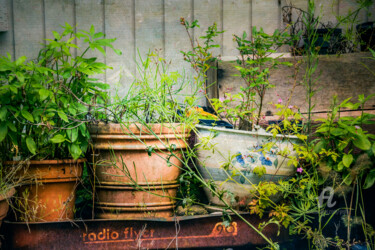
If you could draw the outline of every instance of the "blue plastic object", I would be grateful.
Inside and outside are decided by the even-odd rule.
[[[367,250],[368,249],[366,245],[356,244],[350,247],[352,248],[349,249],[354,250]]]
[[[229,129],[233,129],[233,125],[225,121],[219,120],[200,119],[199,120],[199,124],[201,125],[215,127],[224,127]]]

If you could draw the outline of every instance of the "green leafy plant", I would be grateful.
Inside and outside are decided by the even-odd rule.
[[[136,78],[131,84],[129,91],[124,97],[117,96],[113,96],[110,101],[101,106],[98,106],[90,112],[96,121],[110,122],[127,124],[136,123],[146,124],[165,123],[179,123],[192,124],[196,122],[196,117],[198,114],[193,108],[197,100],[196,95],[197,91],[196,87],[191,95],[187,96],[183,94],[186,89],[191,87],[189,82],[177,71],[169,72],[169,63],[159,55],[158,51],[148,52],[144,60],[139,54],[139,59],[137,62],[137,68],[138,72]]]
[[[334,246],[342,248],[347,248],[354,244],[351,237],[352,228],[355,223],[362,225],[364,236],[367,244],[371,244],[372,234],[371,228],[366,221],[365,206],[363,198],[363,189],[372,187],[374,183],[373,167],[375,160],[373,151],[375,136],[363,128],[374,123],[374,115],[366,113],[363,108],[365,103],[375,95],[366,96],[360,95],[356,103],[351,103],[349,98],[338,104],[336,96],[326,119],[316,119],[320,123],[316,126],[312,141],[304,134],[297,134],[302,143],[293,146],[299,156],[294,158],[289,162],[297,167],[297,176],[287,181],[279,182],[279,189],[287,203],[289,210],[287,215],[292,216],[291,233],[305,235],[313,244],[318,249]],[[333,218],[338,216],[345,212],[340,218],[345,222],[346,231],[346,239],[329,237],[328,226],[334,223]],[[328,186],[336,198],[340,196],[346,206],[333,208],[332,203],[327,207],[325,201],[319,198],[325,191]],[[282,128],[274,124],[270,129],[272,133],[280,133],[284,128],[298,133],[297,127],[285,119]],[[339,115],[345,108],[357,110],[361,114],[355,117],[343,116]],[[280,105],[281,112],[293,117],[299,117],[301,114],[295,114],[290,110]],[[272,209],[276,206],[269,202],[263,202],[263,209]]]
[[[324,161],[328,167],[338,173],[342,174],[343,181],[348,185],[352,184],[357,178],[365,178],[364,188],[370,188],[375,183],[375,170],[370,168],[372,166],[367,164],[369,159],[375,154],[375,136],[363,129],[363,125],[374,124],[375,115],[364,112],[363,108],[366,102],[371,98],[375,96],[375,93],[366,97],[363,95],[359,95],[357,104],[349,101],[350,97],[337,105],[337,98],[333,98],[332,112],[328,114],[327,118],[316,120],[322,122],[317,128],[315,135],[318,137],[314,142],[316,143],[314,151],[320,155],[322,161]],[[355,110],[362,107],[361,115],[354,117],[346,117],[340,116],[340,112],[344,108],[354,109]]]
[[[86,125],[87,121],[86,116],[94,100],[98,103],[102,103],[109,99],[105,91],[110,86],[92,77],[103,72],[110,67],[98,61],[96,57],[88,57],[87,52],[97,50],[104,54],[106,46],[113,49],[112,44],[116,39],[105,39],[103,32],[96,32],[93,25],[89,31],[75,32],[72,26],[66,24],[62,33],[53,31],[54,39],[47,39],[46,47],[40,50],[37,60],[28,62],[26,57],[21,57],[14,61],[9,57],[0,57],[0,143],[2,160],[13,160],[30,158],[37,159],[51,159],[72,157],[76,159],[84,155],[88,147],[89,134]],[[78,40],[82,40],[82,49],[75,44]],[[77,50],[77,57],[72,50]],[[118,50],[113,51],[120,54]]]
[[[191,46],[191,50],[186,52],[182,51],[180,52],[184,55],[184,60],[191,64],[192,68],[194,69],[197,74],[195,77],[195,83],[198,85],[203,85],[206,79],[206,73],[211,67],[210,62],[211,62],[217,59],[213,54],[212,49],[221,47],[219,45],[214,43],[214,39],[225,31],[217,31],[217,24],[213,22],[213,25],[209,26],[205,32],[206,34],[198,39],[194,40],[193,36],[191,32],[196,28],[200,28],[198,20],[195,20],[190,24],[185,18],[181,17],[179,22],[185,27]]]
[[[264,97],[267,89],[274,87],[275,85],[269,81],[270,70],[277,68],[278,65],[284,65],[291,66],[291,63],[280,60],[280,57],[270,57],[271,54],[276,52],[279,47],[289,44],[292,40],[288,33],[277,30],[271,35],[265,33],[262,28],[258,29],[254,26],[250,39],[245,31],[241,36],[234,35],[234,39],[237,44],[237,49],[240,55],[236,68],[239,72],[239,76],[244,80],[245,86],[241,87],[241,91],[233,95],[225,94],[224,98],[216,99],[211,100],[215,109],[236,128],[243,130],[250,130],[254,129],[254,125],[259,125],[262,115],[262,110],[264,103]]]

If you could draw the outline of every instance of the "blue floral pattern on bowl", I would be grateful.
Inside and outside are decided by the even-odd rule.
[[[263,146],[260,144],[255,144],[250,147],[248,147],[246,152],[237,152],[233,161],[232,162],[233,165],[239,164],[241,167],[247,169],[251,169],[257,166],[272,166],[277,167],[278,165],[278,161],[277,157],[278,149],[275,145],[267,152],[262,151]]]

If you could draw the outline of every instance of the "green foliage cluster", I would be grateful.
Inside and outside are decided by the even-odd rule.
[[[115,39],[106,39],[101,32],[96,33],[94,27],[87,31],[75,32],[75,28],[66,23],[63,33],[53,32],[54,39],[47,39],[47,43],[33,62],[21,57],[13,61],[10,56],[0,58],[0,152],[2,160],[33,159],[80,158],[87,152],[89,135],[87,124],[94,119],[115,122],[151,124],[156,123],[185,123],[192,126],[197,120],[194,108],[199,90],[205,87],[206,73],[214,59],[212,49],[217,48],[214,39],[224,31],[218,31],[216,23],[209,27],[204,36],[200,37],[204,42],[194,41],[190,31],[199,26],[198,21],[188,22],[181,17],[180,23],[185,27],[192,46],[191,51],[181,53],[196,72],[192,94],[185,95],[186,86],[192,87],[180,73],[169,71],[169,63],[155,52],[149,53],[146,58],[138,63],[138,73],[127,95],[123,98],[116,96],[111,98],[107,93],[109,85],[93,77],[104,72],[108,66],[88,56],[88,51],[97,50],[103,53],[109,48],[120,54],[112,45]],[[325,228],[334,216],[325,212],[326,204],[320,204],[318,198],[323,187],[330,185],[345,198],[347,215],[350,222],[352,211],[359,212],[366,237],[373,237],[375,233],[365,220],[362,190],[373,186],[375,182],[375,136],[364,129],[365,125],[373,124],[374,116],[363,111],[365,103],[375,95],[360,95],[356,104],[347,99],[338,104],[336,97],[328,117],[320,120],[312,137],[311,113],[313,106],[310,100],[314,94],[313,78],[318,62],[314,48],[309,48],[305,60],[307,67],[304,80],[309,107],[308,128],[307,135],[301,133],[301,128],[295,121],[301,120],[301,115],[286,105],[276,105],[280,117],[284,118],[282,122],[268,127],[268,131],[274,136],[294,133],[301,141],[293,146],[298,156],[290,156],[288,151],[278,153],[289,158],[288,163],[298,169],[298,173],[291,179],[278,182],[261,182],[254,186],[253,199],[247,206],[250,213],[263,217],[266,213],[271,220],[256,227],[246,222],[275,248],[279,246],[261,233],[268,224],[290,227],[291,233],[302,234],[312,241],[315,248],[322,249],[330,245],[339,247],[350,246],[350,223],[346,225],[348,229],[348,240],[324,238]],[[294,39],[285,32],[276,31],[271,35],[254,27],[249,38],[246,33],[234,37],[240,56],[236,68],[246,84],[239,93],[232,95],[227,92],[224,99],[209,99],[217,113],[239,129],[251,130],[261,121],[263,101],[266,91],[275,85],[269,81],[269,71],[281,65],[292,66],[278,58],[269,57],[281,46],[291,44]],[[195,166],[196,148],[188,148],[182,160],[186,169],[180,180],[186,191],[181,197],[183,205],[192,205],[199,192],[191,187],[200,185],[210,189],[213,195],[224,201],[224,195],[231,195],[225,190],[219,190],[212,180],[207,181],[188,164]],[[340,112],[343,108],[360,109],[361,115],[354,117],[341,117]],[[309,16],[304,17],[304,22],[309,23],[308,31],[312,31],[316,21]],[[222,167],[228,171],[236,155],[231,155]],[[266,168],[256,167],[252,172],[260,176],[264,174]],[[203,138],[200,147],[209,147],[211,138]],[[313,1],[309,1],[309,10],[312,15],[315,8]],[[154,147],[147,147],[149,155],[157,153]],[[241,173],[234,171],[232,176],[228,175],[228,182]],[[307,32],[311,41],[316,39],[314,32]],[[229,204],[225,203],[227,208],[241,218]],[[176,149],[171,146],[168,161]],[[224,211],[225,223],[230,216]],[[282,202],[276,202],[277,198],[283,198]],[[266,144],[262,150],[269,149]],[[317,218],[319,225],[314,224]]]
[[[241,37],[234,35],[240,57],[237,61],[237,68],[239,75],[245,82],[245,87],[241,87],[241,91],[235,94],[225,93],[225,98],[214,98],[210,99],[206,96],[209,102],[216,112],[236,128],[243,130],[252,130],[254,125],[258,125],[261,119],[262,110],[264,97],[267,89],[274,87],[269,81],[270,70],[275,68],[279,65],[284,65],[291,66],[290,63],[281,61],[280,57],[274,58],[269,55],[275,52],[280,46],[290,44],[292,39],[287,32],[281,32],[277,30],[271,35],[266,34],[262,29],[257,30],[254,26],[250,38],[245,31]],[[211,26],[209,26],[205,36],[199,37],[203,40],[204,47],[197,41],[196,46],[189,31],[199,26],[197,19],[191,25],[182,18],[181,23],[185,26],[192,45],[192,50],[187,52],[182,52],[186,61],[190,63],[192,67],[198,74],[197,79],[202,78],[203,84],[206,80],[206,73],[210,66],[210,62],[214,60],[212,49],[220,46],[215,43],[214,38],[220,35],[224,31],[217,31],[217,27],[215,23]]]
[[[180,23],[185,27],[191,46],[191,50],[186,52],[182,51],[180,52],[184,55],[184,60],[188,62],[192,67],[198,75],[195,76],[196,82],[200,86],[205,80],[207,70],[211,67],[210,62],[216,59],[213,54],[212,49],[221,47],[219,46],[221,45],[215,44],[215,38],[225,31],[217,31],[217,24],[215,23],[207,28],[206,32],[205,30],[206,35],[200,37],[201,43],[197,38],[195,41],[191,32],[196,28],[200,28],[198,20],[194,20],[191,24],[181,16]]]
[[[89,132],[86,126],[87,122],[86,117],[94,100],[98,103],[104,103],[108,97],[105,91],[110,87],[92,76],[102,74],[109,67],[95,58],[87,56],[89,51],[97,50],[104,54],[106,46],[113,49],[112,44],[116,39],[105,39],[103,32],[95,32],[93,25],[89,31],[83,31],[75,32],[75,28],[66,23],[61,34],[53,32],[54,39],[47,39],[46,46],[40,50],[37,60],[28,60],[23,56],[13,61],[10,55],[0,58],[0,148],[2,160],[49,159],[61,159],[70,158],[77,159],[83,156],[88,147]],[[82,42],[81,49],[76,45]],[[114,51],[119,54],[119,50]]]
[[[178,72],[169,70],[170,64],[156,51],[148,52],[144,59],[139,55],[137,63],[137,74],[126,95],[122,96],[116,95],[111,97],[109,101],[100,106],[96,106],[91,113],[94,120],[99,121],[129,124],[134,123],[139,123],[147,126],[151,124],[159,123],[163,124],[182,123],[191,125],[196,122],[197,113],[192,109],[196,103],[197,99],[196,95],[197,91],[197,86],[192,86],[191,82]],[[189,89],[192,93],[190,94],[186,93]]]
[[[375,152],[375,135],[370,133],[364,129],[364,126],[374,124],[375,115],[364,112],[363,108],[368,100],[375,96],[374,94],[368,96],[360,95],[358,97],[359,102],[353,103],[349,101],[351,97],[338,104],[336,96],[333,101],[331,113],[324,119],[316,119],[321,123],[315,132],[316,139],[312,141],[315,142],[314,153],[318,154],[321,162],[325,163],[326,167],[340,173],[345,184],[350,185],[359,178],[365,178],[365,183],[364,188],[370,188],[375,182],[375,169],[372,169],[372,164]],[[357,110],[363,107],[360,115],[356,117],[346,117],[340,116],[340,109],[347,108]],[[363,161],[366,157],[366,162]]]
[[[267,210],[271,219],[267,222],[279,225],[289,226],[290,233],[303,235],[312,242],[313,248],[324,249],[330,246],[345,248],[352,246],[351,232],[355,218],[362,227],[367,246],[372,246],[374,231],[371,226],[366,222],[365,205],[363,198],[363,189],[371,188],[375,182],[374,173],[375,151],[375,135],[365,130],[365,126],[374,124],[375,115],[367,113],[363,108],[368,100],[374,97],[374,93],[366,97],[362,95],[358,95],[358,102],[352,103],[349,98],[338,104],[336,96],[327,117],[323,119],[317,119],[318,123],[313,127],[314,133],[312,138],[302,134],[300,128],[290,121],[298,119],[302,116],[283,105],[278,105],[279,110],[277,114],[283,117],[290,117],[283,120],[282,124],[272,125],[267,129],[275,135],[293,131],[298,136],[300,143],[294,145],[294,149],[297,153],[296,157],[291,156],[288,164],[292,164],[300,170],[292,179],[277,182],[278,184],[263,182],[255,187],[255,198],[249,205],[250,212],[262,216]],[[335,215],[345,212],[341,219],[351,222],[344,225],[347,229],[346,239],[328,237],[328,226],[333,224]],[[342,198],[346,206],[342,207],[332,207],[331,200],[319,199],[327,187],[332,189],[332,199]],[[339,115],[343,108],[358,110],[360,115],[353,117]],[[274,203],[271,196],[277,194],[283,198],[282,202]],[[283,217],[276,217],[281,214],[280,210],[285,212]]]

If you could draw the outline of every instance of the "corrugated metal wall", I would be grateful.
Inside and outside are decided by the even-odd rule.
[[[61,31],[60,25],[66,22],[78,26],[78,29],[88,29],[93,24],[97,30],[105,33],[108,38],[116,37],[115,47],[123,51],[123,56],[118,56],[109,50],[106,59],[99,55],[105,62],[115,69],[106,72],[106,81],[112,84],[119,82],[123,85],[129,82],[136,70],[134,59],[138,50],[141,55],[145,55],[149,49],[162,49],[162,54],[173,62],[170,67],[174,70],[186,68],[188,73],[190,72],[179,51],[189,49],[190,45],[183,27],[178,21],[181,16],[191,20],[198,19],[201,25],[201,33],[213,22],[217,22],[219,29],[227,30],[217,41],[222,47],[215,52],[224,56],[231,56],[236,54],[235,48],[232,38],[232,34],[239,34],[245,31],[249,32],[251,26],[261,26],[269,33],[282,26],[281,7],[290,2],[285,0],[0,0],[0,4],[8,10],[9,29],[5,32],[0,32],[0,54],[10,53],[14,58],[24,55],[31,59],[37,55],[37,51],[42,47],[44,38],[51,38],[53,30]],[[317,8],[321,9],[324,15],[323,21],[335,21],[334,14],[343,15],[355,7],[355,0],[316,0]],[[293,5],[307,9],[307,0],[292,0]],[[374,20],[374,15],[369,17],[364,10],[360,15],[360,21]],[[373,6],[370,11],[374,14],[375,10]],[[197,38],[203,33],[193,35]]]

